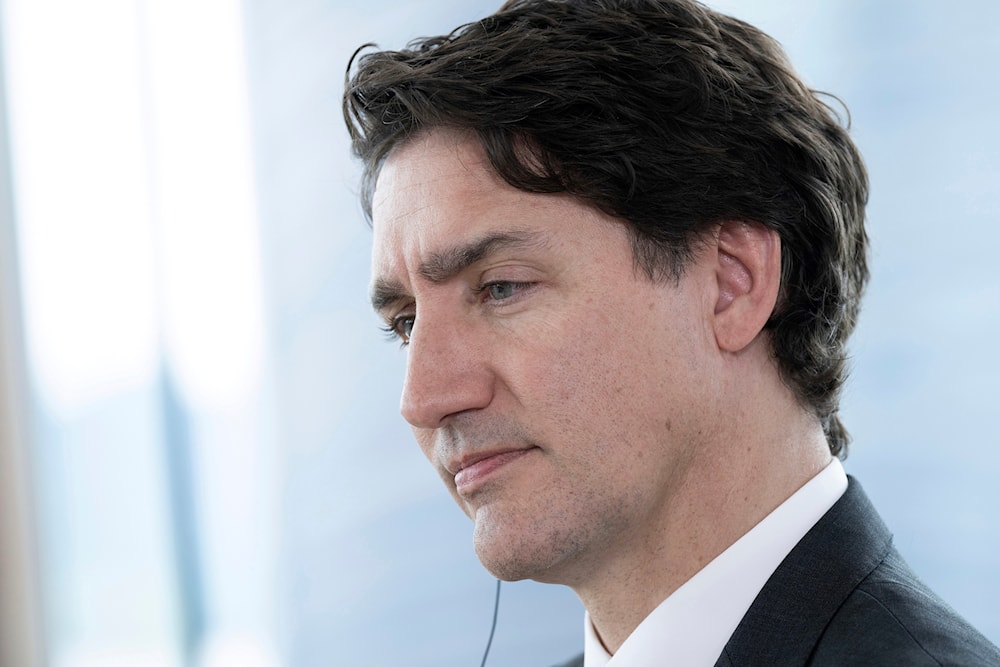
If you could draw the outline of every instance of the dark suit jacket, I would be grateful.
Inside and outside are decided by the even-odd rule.
[[[781,666],[921,666],[925,665],[1000,666],[1000,651],[920,582],[891,545],[891,534],[854,478],[850,479],[847,491],[795,547],[773,573],[734,632],[716,663],[716,667]],[[563,667],[583,667],[582,654]]]

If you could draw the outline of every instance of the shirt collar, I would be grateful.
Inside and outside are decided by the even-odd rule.
[[[639,624],[613,657],[608,654],[592,625],[588,613],[585,617],[585,667],[660,667],[666,658],[676,665],[714,664],[729,638],[770,576],[798,542],[841,496],[847,488],[847,477],[839,460],[835,457],[827,466],[738,540],[670,595]]]

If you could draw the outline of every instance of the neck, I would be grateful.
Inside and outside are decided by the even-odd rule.
[[[645,525],[649,527],[630,537],[587,569],[589,574],[570,584],[583,602],[605,647],[613,654],[638,625],[660,603],[805,484],[832,460],[821,426],[815,418],[805,413],[790,396],[769,406],[762,405],[758,395],[728,420],[734,427],[699,449],[697,456],[679,472],[670,489],[665,490],[656,515]]]

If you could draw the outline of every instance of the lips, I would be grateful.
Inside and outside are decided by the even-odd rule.
[[[472,491],[478,486],[505,467],[529,453],[532,449],[519,449],[515,450],[507,450],[474,457],[456,465],[458,469],[454,477],[456,488],[459,493],[466,494]]]

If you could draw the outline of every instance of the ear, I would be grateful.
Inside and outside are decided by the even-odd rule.
[[[715,336],[720,349],[732,352],[742,350],[756,338],[768,320],[775,306],[780,288],[781,262],[781,245],[778,233],[759,223],[744,221],[726,221],[719,226],[716,237],[715,267],[718,289],[714,322]]]

